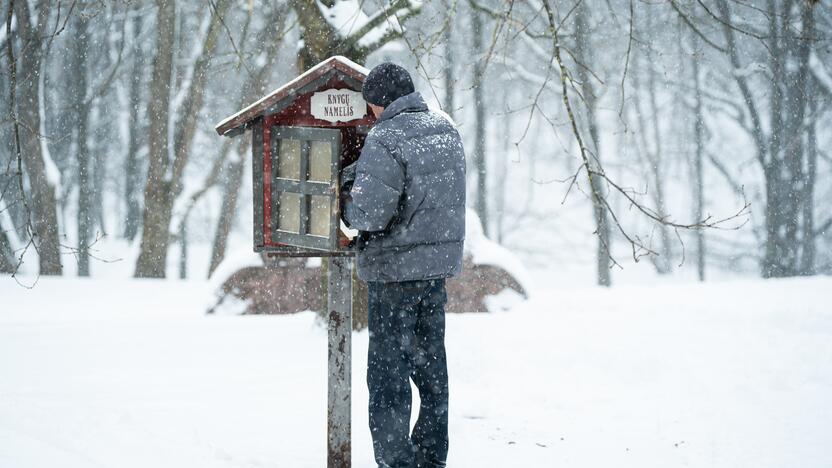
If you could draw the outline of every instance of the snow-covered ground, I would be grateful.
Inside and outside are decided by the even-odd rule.
[[[832,467],[832,278],[774,281],[744,280],[705,284],[626,285],[607,290],[589,287],[537,289],[531,300],[504,314],[449,316],[447,332],[451,385],[451,468],[530,467],[800,467]],[[318,467],[325,466],[326,336],[313,315],[224,317],[202,315],[210,291],[206,282],[42,278],[34,290],[23,289],[5,277],[0,284],[0,468],[43,467],[195,467]],[[367,333],[354,334],[353,411],[354,467],[373,467],[367,422],[365,376]]]

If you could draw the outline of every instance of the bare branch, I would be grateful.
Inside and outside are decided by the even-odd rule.
[[[670,5],[688,27],[702,40],[711,47],[723,53],[727,52],[725,48],[716,44],[707,37],[693,22],[685,12],[683,12],[675,0],[669,0]]]

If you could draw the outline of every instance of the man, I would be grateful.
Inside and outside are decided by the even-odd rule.
[[[375,458],[380,468],[445,467],[448,448],[448,381],[444,337],[445,279],[460,273],[462,262],[465,219],[465,160],[460,136],[451,123],[439,114],[429,110],[405,69],[392,63],[384,63],[372,69],[364,82],[362,94],[378,119],[367,137],[353,175],[347,169],[344,176],[343,213],[345,223],[359,231],[357,260],[359,277],[368,283],[369,347],[367,380],[369,389],[369,418]],[[418,388],[421,402],[418,419],[411,435],[409,428],[412,401],[410,378]]]

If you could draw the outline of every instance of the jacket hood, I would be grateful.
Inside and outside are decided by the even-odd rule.
[[[385,109],[379,117],[377,121],[379,122],[390,119],[401,113],[408,112],[423,112],[428,110],[427,105],[420,93],[417,91],[412,92],[412,93],[402,96],[395,100],[388,106]]]

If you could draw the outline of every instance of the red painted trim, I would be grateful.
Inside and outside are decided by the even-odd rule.
[[[263,195],[264,199],[263,210],[263,228],[264,242],[265,246],[273,246],[271,236],[271,217],[272,203],[271,196],[272,192],[271,190],[272,158],[270,152],[270,131],[272,124],[269,118],[265,118],[263,124],[263,160],[263,185],[264,191]]]

